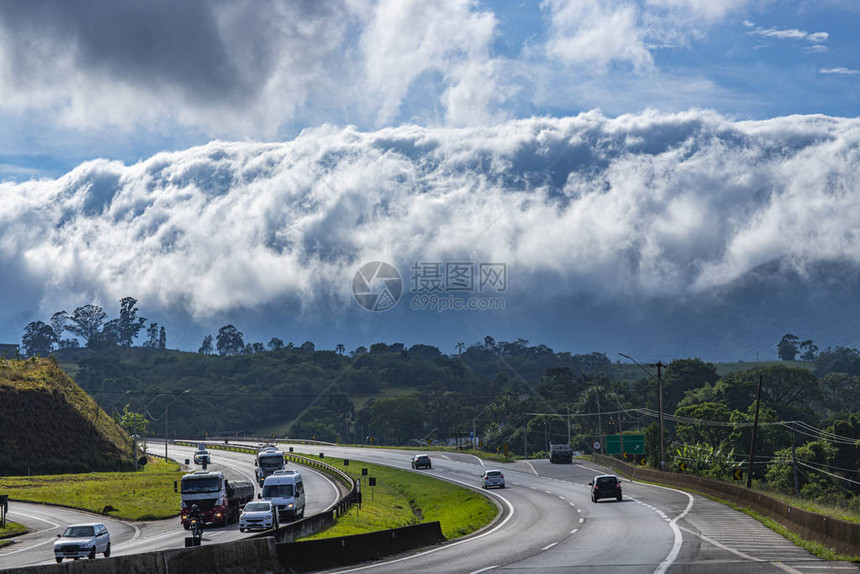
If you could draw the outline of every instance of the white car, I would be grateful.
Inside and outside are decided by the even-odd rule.
[[[210,455],[208,451],[204,449],[198,449],[194,454],[194,463],[199,465],[206,464],[210,464],[211,460]]]
[[[482,477],[482,487],[485,489],[492,487],[505,488],[505,482],[503,473],[499,470],[486,470]]]
[[[271,501],[267,500],[261,500],[247,503],[242,510],[239,519],[239,532],[256,529],[265,530],[274,528],[277,529],[279,525],[278,520],[277,513]]]
[[[109,558],[111,550],[109,532],[103,523],[87,523],[71,525],[60,535],[54,545],[54,552],[57,563],[61,563],[64,558],[76,559],[83,558],[95,559],[97,553]]]

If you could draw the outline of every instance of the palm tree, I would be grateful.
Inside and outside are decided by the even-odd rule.
[[[342,356],[345,352],[346,348],[345,347],[342,343],[338,343],[336,346],[336,352]]]
[[[464,348],[465,348],[465,344],[462,342],[457,342],[455,346],[458,350],[458,351],[461,356]]]

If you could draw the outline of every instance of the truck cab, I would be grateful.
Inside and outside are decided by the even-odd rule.
[[[550,463],[565,463],[569,464],[573,462],[573,452],[572,447],[568,444],[550,444]]]
[[[256,472],[256,477],[260,486],[263,486],[265,479],[270,476],[275,472],[281,470],[285,470],[285,461],[284,454],[274,446],[268,445],[263,448],[258,452],[255,460]]]
[[[181,496],[180,509],[181,522],[186,529],[190,528],[189,512],[195,503],[201,513],[203,522],[225,525],[238,519],[239,510],[242,506],[253,498],[254,488],[251,483],[242,481],[231,483],[225,479],[222,472],[213,472],[200,471],[182,476],[180,491]]]
[[[305,508],[305,492],[302,477],[299,472],[291,470],[278,470],[264,480],[262,493],[257,498],[271,501],[278,511],[279,518],[286,520],[295,520],[303,517]]]

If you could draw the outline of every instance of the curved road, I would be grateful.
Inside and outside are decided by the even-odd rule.
[[[25,525],[34,532],[14,538],[14,544],[0,548],[0,569],[39,564],[53,564],[53,541],[70,524],[85,522],[103,522],[111,533],[112,555],[121,555],[184,547],[184,540],[187,534],[176,518],[154,521],[126,521],[87,512],[51,506],[10,501],[8,519]],[[323,474],[310,468],[301,467],[307,494],[306,515],[318,513],[332,506],[341,496],[340,485]],[[248,454],[211,450],[212,462],[206,470],[222,470],[228,480],[246,480],[255,484],[255,492],[259,491],[254,480],[253,457]],[[204,542],[227,542],[245,537],[251,534],[240,534],[236,523],[223,527],[208,527],[204,533]],[[168,451],[170,457],[183,462],[186,458],[193,459],[194,448],[170,445]],[[164,451],[163,442],[150,441],[150,452],[163,455]],[[192,470],[200,470],[199,466],[191,465]]]
[[[503,470],[508,488],[488,492],[506,510],[498,522],[474,536],[389,560],[333,571],[386,573],[417,572],[475,573],[480,572],[536,572],[703,573],[787,572],[791,573],[860,572],[855,564],[823,561],[749,517],[703,497],[668,488],[623,481],[624,501],[604,500],[592,504],[588,484],[594,475],[613,472],[590,463],[554,465],[542,460],[496,465],[470,455],[431,453],[433,470],[419,471],[478,489],[483,468],[497,467]],[[295,446],[297,452],[318,453],[410,469],[410,451],[337,447],[311,447]]]

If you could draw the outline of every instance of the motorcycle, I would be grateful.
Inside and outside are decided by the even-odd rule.
[[[203,525],[202,521],[196,518],[192,518],[190,521],[190,528],[192,536],[190,538],[186,538],[186,547],[191,546],[198,546],[201,544],[203,537]]]

